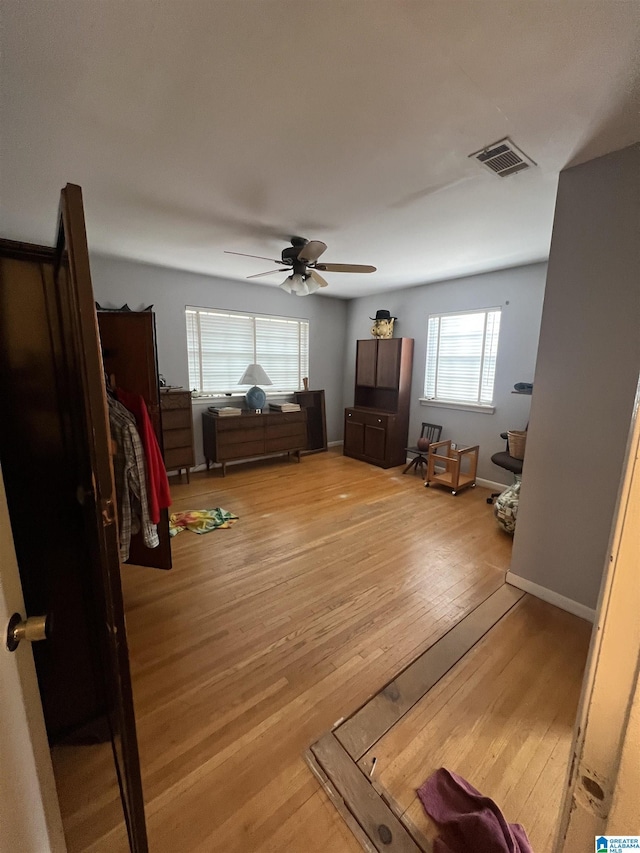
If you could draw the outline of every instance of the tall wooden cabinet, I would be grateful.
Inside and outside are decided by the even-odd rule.
[[[195,465],[195,457],[192,420],[191,395],[189,391],[167,389],[160,392],[160,403],[162,415],[162,428],[165,464],[168,471],[177,470],[180,476],[185,469],[187,482],[190,482],[190,468]]]
[[[345,410],[344,441],[344,455],[359,459],[386,468],[405,464],[409,419],[411,381],[414,340],[409,338],[373,339],[357,341],[354,406]]]

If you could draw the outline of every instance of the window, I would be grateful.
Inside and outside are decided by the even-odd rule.
[[[428,328],[424,396],[428,400],[488,407],[492,405],[501,313],[500,308],[451,314],[429,315]]]
[[[308,376],[309,321],[290,318],[260,316],[186,306],[186,317],[189,377],[190,388],[205,394],[246,393],[247,387],[237,385],[247,366],[252,363],[260,363],[274,385],[264,389],[273,392],[289,392],[303,388],[302,378]]]

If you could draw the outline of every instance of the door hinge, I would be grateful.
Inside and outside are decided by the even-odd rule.
[[[104,526],[115,523],[115,506],[113,500],[107,499],[102,501],[102,514],[103,522]]]

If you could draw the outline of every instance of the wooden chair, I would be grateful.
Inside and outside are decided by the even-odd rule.
[[[450,439],[430,445],[429,451],[425,486],[429,487],[431,483],[446,486],[455,495],[461,490],[468,487],[475,487],[479,448],[479,445],[452,450]],[[436,466],[440,469],[436,472]]]
[[[424,477],[423,466],[427,466],[427,458],[430,450],[421,450],[417,445],[405,448],[406,454],[418,454],[407,465],[403,471],[403,474],[407,473],[412,467],[416,473],[420,468],[420,474]],[[431,443],[440,441],[442,426],[423,422],[421,432],[420,438],[426,438]]]

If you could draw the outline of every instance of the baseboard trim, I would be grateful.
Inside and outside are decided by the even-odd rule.
[[[591,622],[595,622],[596,612],[595,610],[527,579],[508,571],[505,579],[507,583],[542,600],[581,618]]]
[[[507,487],[508,489],[508,484],[506,484],[482,478],[476,478],[477,485],[486,488],[490,489],[494,492],[503,492]]]
[[[335,441],[329,441],[327,445],[329,447],[343,446],[343,440],[339,440]]]

